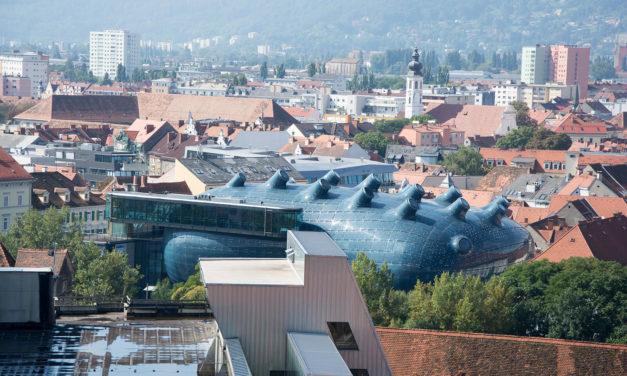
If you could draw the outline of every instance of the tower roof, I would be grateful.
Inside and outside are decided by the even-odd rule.
[[[419,54],[418,49],[416,46],[412,55],[412,60],[408,65],[409,73],[407,74],[412,75],[421,76],[421,71],[422,65],[419,61]]]

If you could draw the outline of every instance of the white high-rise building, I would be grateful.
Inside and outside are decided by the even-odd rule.
[[[419,61],[419,55],[418,50],[416,47],[412,56],[413,60],[408,65],[409,71],[407,77],[406,91],[405,108],[405,117],[409,119],[416,115],[421,115],[424,111],[424,107],[422,103],[422,94],[423,78],[421,75],[421,71],[422,65]]]
[[[31,83],[30,94],[31,97],[38,97],[40,91],[45,90],[48,84],[49,76],[49,57],[39,54],[30,52],[24,53],[15,52],[13,53],[0,55],[0,75],[23,77],[29,78]]]
[[[549,60],[551,55],[549,46],[535,45],[537,46],[526,46],[522,48],[521,71],[521,81],[527,84],[545,84],[549,78],[549,73],[548,69],[549,65]]]
[[[104,31],[94,31],[90,32],[90,69],[96,77],[102,77],[107,73],[111,79],[116,77],[118,64],[122,64],[125,68],[127,75],[130,75],[133,69],[140,66],[140,35],[123,30],[106,30]]]

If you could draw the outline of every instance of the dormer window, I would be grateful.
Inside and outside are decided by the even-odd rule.
[[[65,188],[55,188],[55,192],[59,197],[61,199],[65,202],[63,203],[69,203],[70,201],[70,193],[69,189]]]
[[[43,189],[33,189],[33,192],[38,198],[42,204],[48,204],[49,202],[49,193],[47,190]]]

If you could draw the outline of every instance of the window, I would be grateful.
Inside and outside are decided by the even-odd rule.
[[[20,193],[18,193],[17,200],[17,204],[18,206],[22,206],[23,204],[23,195]]]
[[[3,218],[2,225],[2,229],[3,231],[7,231],[9,228],[9,218],[8,216],[4,216]]]
[[[9,195],[7,194],[5,194],[3,198],[3,205],[4,207],[8,207],[9,205]]]
[[[355,339],[348,322],[328,322],[327,324],[333,340],[338,350],[358,350],[358,347],[356,343]]]
[[[553,164],[549,161],[545,161],[544,164],[544,169],[547,170],[551,169],[551,165]]]

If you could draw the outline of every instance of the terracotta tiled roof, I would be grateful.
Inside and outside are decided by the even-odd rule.
[[[544,252],[533,260],[540,260],[545,259],[549,261],[556,262],[573,257],[594,257],[606,261],[615,261],[627,266],[627,243],[625,240],[625,234],[627,234],[627,217],[621,215],[614,217],[594,220],[586,222],[582,222],[573,228]]]
[[[532,337],[448,332],[428,330],[383,328],[377,328],[376,330],[393,374],[407,376],[430,375],[553,375],[559,376],[601,374],[611,376],[624,375],[627,370],[625,360],[627,346],[623,345],[584,342]]]
[[[552,111],[544,110],[530,110],[528,114],[531,119],[536,121],[539,125],[554,113]]]
[[[608,122],[616,126],[617,129],[627,129],[627,112],[622,112],[620,113],[610,120]]]
[[[495,166],[480,180],[475,190],[484,191],[499,192],[516,180],[521,175],[527,173],[527,169],[523,168],[507,166]]]
[[[468,190],[460,189],[463,198],[468,202],[470,206],[475,207],[479,207],[484,206],[490,203],[495,197],[495,193],[491,192],[482,191],[474,190]],[[434,196],[437,196],[446,191],[449,188],[431,187],[426,187],[425,191],[433,193]]]
[[[284,110],[292,116],[296,118],[300,117],[301,118],[306,118],[311,116],[315,113],[315,109],[314,108],[306,107],[283,107]]]
[[[107,122],[114,123],[129,124],[139,117],[137,97],[125,96],[93,95],[85,96],[63,95],[53,95],[34,106],[26,111],[21,113],[14,118],[19,119],[30,119],[47,121],[54,120],[69,120],[95,122]]]
[[[185,148],[188,146],[196,146],[206,141],[210,138],[206,136],[198,137],[200,136],[193,136],[176,132],[169,132],[152,147],[149,154],[158,156],[160,158],[165,158],[176,159],[185,157]]]
[[[125,191],[128,184],[137,184],[137,191],[139,192],[161,194],[167,193],[184,194],[191,194],[189,187],[185,181],[171,182],[150,182],[146,176],[135,176],[133,177],[115,177],[103,190],[103,192],[120,191]]]
[[[131,140],[136,143],[143,144],[159,133],[160,129],[164,127],[170,131],[174,131],[174,129],[167,121],[150,119],[144,119],[136,119],[125,131]],[[133,137],[130,137],[132,133]]]
[[[500,159],[503,160],[505,165],[511,165],[511,160],[518,157],[527,158],[535,158],[538,163],[536,164],[537,172],[550,172],[563,173],[563,170],[544,170],[544,161],[565,163],[566,159],[566,151],[556,150],[502,150],[498,148],[480,148],[479,152],[480,152],[485,160],[491,159],[495,161]]]
[[[436,106],[427,106],[426,113],[434,117],[438,123],[453,126],[460,131],[464,131],[466,136],[473,136],[477,135],[484,136],[492,136],[499,128],[502,122],[503,114],[507,107],[503,106],[486,106],[468,105],[446,104],[440,104]]]
[[[592,154],[584,154],[579,157],[578,162],[578,166],[586,166],[590,164],[598,163],[604,165],[614,165],[623,164],[627,163],[627,155],[614,155]]]
[[[606,123],[601,121],[595,122],[590,121],[588,122],[584,121],[573,113],[570,113],[553,125],[553,131],[558,133],[577,134],[607,134]]]
[[[451,119],[456,118],[457,114],[462,111],[464,105],[452,104],[428,103],[425,109],[425,112],[433,117],[437,122],[442,124]]]
[[[167,120],[175,124],[180,120],[185,120],[191,111],[193,119],[221,119],[252,123],[258,120],[263,112],[264,122],[275,124],[282,123],[289,124],[299,122],[291,116],[271,99],[232,97],[202,96],[167,94],[141,93],[137,95],[140,117]]]
[[[64,261],[68,262],[72,271],[73,269],[67,250],[63,249],[57,249],[54,258],[48,255],[49,249],[18,249],[17,256],[15,263],[15,267],[47,267],[52,268],[54,263],[55,268],[54,273],[56,274],[60,274]],[[54,260],[54,259],[56,259],[56,264]]]
[[[563,195],[568,195],[572,194],[580,187],[588,188],[597,180],[595,176],[586,174],[581,174],[572,178],[562,189],[558,194]]]
[[[624,198],[616,197],[579,196],[556,194],[551,197],[551,201],[548,208],[549,213],[555,213],[562,209],[569,202],[579,200],[586,200],[598,215],[602,217],[607,218],[614,216],[615,213],[622,213],[623,215],[627,215],[627,203]]]
[[[524,225],[538,221],[546,217],[549,213],[548,208],[543,208],[529,207],[517,205],[511,205],[508,209],[507,213],[509,214],[508,216],[516,222]]]
[[[11,157],[11,155],[2,148],[0,148],[0,180],[12,180],[31,179],[32,177],[22,166]]]
[[[13,257],[10,253],[4,246],[1,242],[0,245],[0,267],[12,267],[15,265],[15,261]]]

